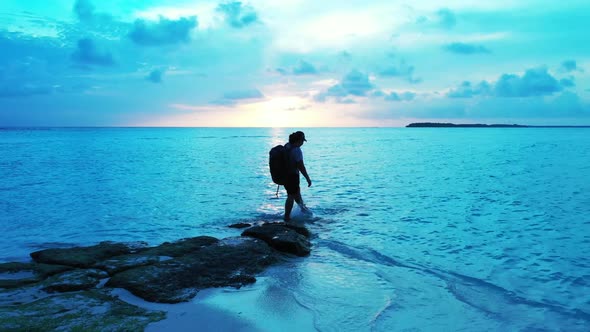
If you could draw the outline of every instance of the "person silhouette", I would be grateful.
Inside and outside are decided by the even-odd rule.
[[[307,181],[309,187],[313,184],[307,172],[303,159],[303,154],[300,147],[306,142],[305,134],[300,130],[289,135],[289,143],[285,144],[287,151],[288,160],[287,167],[287,174],[284,186],[287,192],[287,197],[285,203],[285,211],[284,218],[285,222],[289,222],[294,203],[295,201],[304,213],[311,213],[304,203],[301,195],[300,184],[300,173],[304,176]]]

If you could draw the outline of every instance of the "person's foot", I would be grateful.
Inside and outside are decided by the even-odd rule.
[[[287,223],[291,221],[291,219],[287,217],[284,217],[283,219],[285,223]]]

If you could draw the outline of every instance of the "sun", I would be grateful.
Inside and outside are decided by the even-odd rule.
[[[238,106],[240,115],[236,120],[240,123],[236,123],[237,126],[258,127],[303,127],[318,126],[320,122],[317,112],[315,112],[311,103],[306,99],[295,96],[279,96],[277,97],[267,97],[265,100],[244,104]]]

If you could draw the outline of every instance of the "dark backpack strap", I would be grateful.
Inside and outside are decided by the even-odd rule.
[[[284,156],[284,159],[287,173],[291,172],[290,171],[290,156],[292,147],[290,143],[287,148],[287,144],[284,145],[286,152]]]

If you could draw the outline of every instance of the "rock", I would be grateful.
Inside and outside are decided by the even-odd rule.
[[[165,312],[142,309],[124,302],[100,290],[60,294],[29,303],[11,306],[0,306],[0,331],[51,331],[55,330],[68,331],[143,331],[149,323],[159,321],[165,318]]]
[[[281,226],[289,228],[306,237],[307,238],[309,238],[311,235],[310,231],[306,228],[302,226],[298,226],[293,224],[285,223],[268,223],[270,224],[281,225]]]
[[[67,292],[85,290],[95,287],[100,281],[100,280],[108,277],[107,273],[103,271],[94,269],[75,269],[77,270],[68,271],[51,277],[44,281],[42,289],[47,292]]]
[[[252,225],[248,223],[237,223],[235,224],[234,224],[227,226],[231,228],[235,228],[239,229],[251,227]]]
[[[256,282],[255,274],[284,258],[271,245],[278,250],[302,256],[309,254],[309,232],[303,227],[275,223],[249,228],[239,237],[226,238],[221,240],[206,236],[193,237],[149,248],[144,244],[137,245],[107,242],[103,242],[95,246],[44,250],[31,253],[34,263],[0,263],[0,331],[8,330],[31,331],[43,330],[116,331],[141,331],[150,323],[164,318],[164,313],[142,309],[123,302],[111,296],[101,282],[106,282],[105,287],[117,287],[124,288],[143,299],[154,302],[173,303],[190,300],[201,289],[212,287],[239,287]]]
[[[220,241],[216,238],[208,236],[198,236],[200,237],[186,238],[171,243],[167,242],[155,247],[149,247],[140,248],[134,253],[112,257],[106,260],[97,263],[93,266],[106,271],[111,275],[133,268],[155,264],[175,257],[179,257],[188,254]]]
[[[241,238],[217,243],[180,257],[151,265],[132,269],[116,274],[106,283],[106,287],[121,287],[146,300],[154,302],[175,303],[190,300],[199,290],[204,288],[229,286],[236,287],[255,282],[254,274],[261,272],[264,268],[276,262],[277,257],[273,250],[265,243],[258,240]]]
[[[94,267],[105,271],[111,276],[117,273],[133,268],[142,266],[151,265],[171,258],[167,256],[160,256],[145,254],[130,254],[126,255],[116,256],[106,260],[98,263],[94,265]]]
[[[94,269],[75,269],[51,276],[44,280],[38,282],[7,289],[0,289],[0,306],[7,305],[16,305],[30,303],[48,297],[52,296],[52,293],[59,292],[70,292],[89,289],[97,286],[101,279],[108,277],[107,273],[103,271]]]
[[[132,248],[122,243],[102,242],[97,245],[88,247],[82,247],[50,249],[43,250],[31,253],[30,255],[37,263],[57,264],[83,268],[91,267],[99,261],[115,256],[131,253]]]
[[[0,288],[11,288],[18,287],[23,285],[35,283],[43,280],[49,276],[69,270],[73,269],[72,267],[60,265],[54,265],[31,263],[12,262],[10,263],[4,263],[0,264]]]
[[[202,248],[210,245],[219,242],[219,240],[213,237],[207,236],[197,236],[199,237],[187,238],[183,239],[170,243],[166,242],[156,247],[144,249],[139,251],[141,253],[145,255],[167,256],[174,257],[179,257],[193,252]]]
[[[40,283],[30,284],[8,289],[0,289],[0,308],[3,306],[10,306],[22,304],[29,303],[51,296],[52,295],[42,290],[42,287]],[[0,331],[2,331],[1,327]]]
[[[289,225],[282,223],[269,223],[259,226],[255,226],[242,232],[242,236],[253,237],[264,241],[273,248],[279,251],[294,254],[298,256],[308,256],[311,250],[311,245],[306,235],[301,234],[300,232],[309,234],[305,228]]]

